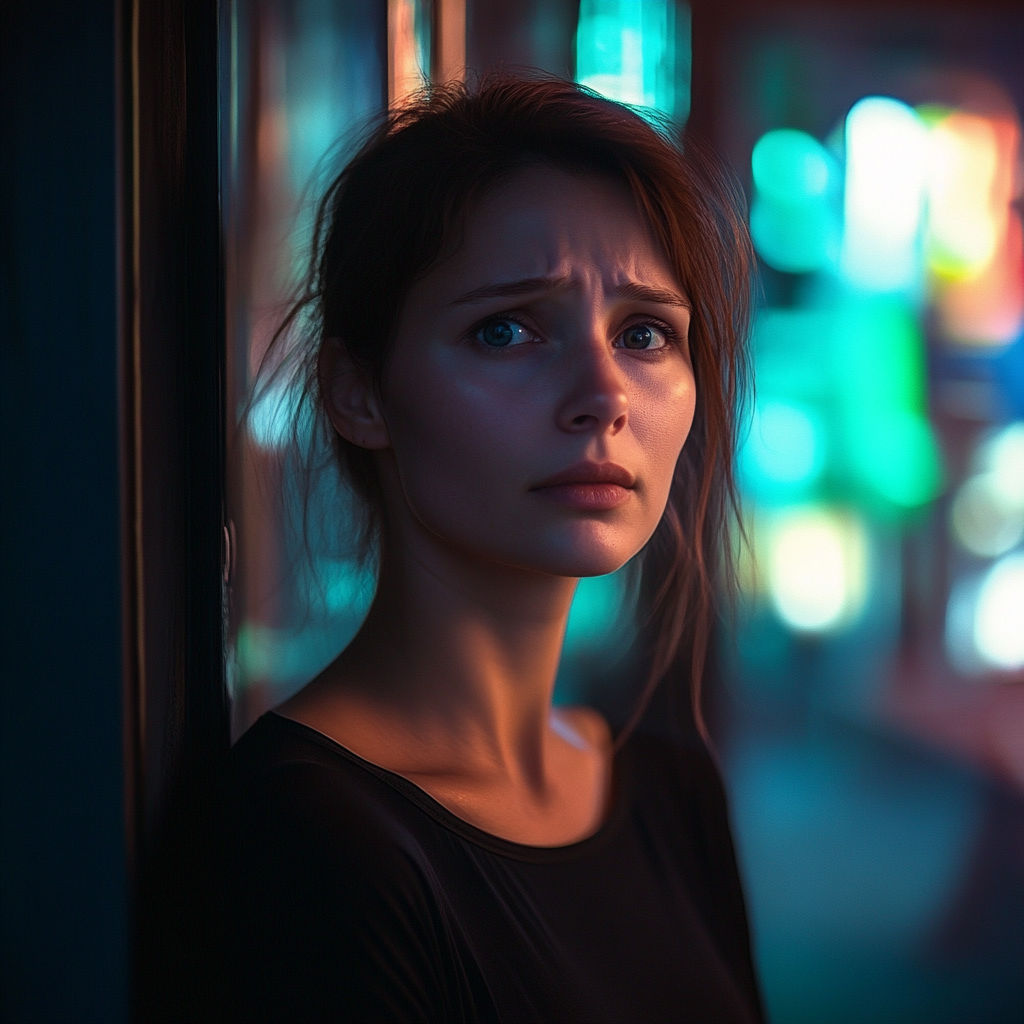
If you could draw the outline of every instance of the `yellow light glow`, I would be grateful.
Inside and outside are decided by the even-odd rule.
[[[946,335],[958,344],[1003,345],[1017,336],[1024,321],[1024,236],[1019,215],[1013,208],[1014,176],[1020,141],[1020,129],[1016,119],[1005,116],[984,116],[957,111],[933,124],[930,135],[929,207],[927,249],[928,265],[938,284],[937,305]]]
[[[858,521],[823,508],[812,507],[787,511],[774,523],[769,542],[769,591],[773,606],[782,620],[793,629],[804,632],[816,632],[829,630],[854,617],[862,608],[865,596],[867,571],[867,544],[863,528]]]
[[[976,276],[992,258],[1005,225],[1006,203],[996,187],[1000,168],[998,138],[990,120],[979,116],[956,112],[938,122],[931,130],[928,191],[929,210],[928,261],[931,271],[951,280],[965,280]]]

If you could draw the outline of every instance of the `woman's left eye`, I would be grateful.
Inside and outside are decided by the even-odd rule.
[[[506,319],[489,322],[477,330],[475,337],[489,347],[494,348],[501,348],[523,343],[532,340],[533,334],[517,321]]]
[[[618,340],[621,347],[633,350],[655,350],[665,348],[669,342],[664,330],[651,323],[640,323],[627,328],[620,336]]]

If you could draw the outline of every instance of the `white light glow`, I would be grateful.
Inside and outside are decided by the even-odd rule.
[[[913,289],[919,285],[922,269],[920,237],[926,184],[928,177],[929,134],[921,118],[908,105],[885,97],[868,97],[856,103],[847,116],[846,128],[845,230],[841,260],[843,274],[852,285],[868,291],[883,292]]]
[[[994,485],[1005,500],[1024,508],[1024,422],[1019,421],[1010,424],[994,436],[983,448],[981,458],[993,475]]]
[[[956,538],[967,550],[982,557],[996,557],[1014,548],[1024,537],[1024,422],[1017,421],[1004,427],[979,445],[972,462],[975,472],[959,489],[951,509],[951,525]]]
[[[769,590],[775,610],[787,625],[798,631],[818,632],[833,628],[859,611],[864,599],[866,568],[866,541],[860,524],[822,509],[801,509],[788,513],[777,522],[772,533],[769,555]]]
[[[1005,557],[994,565],[981,583],[974,614],[974,645],[979,657],[991,667],[1006,670],[1024,668],[1024,554],[1014,554]]]
[[[959,489],[951,507],[951,524],[958,541],[967,550],[981,557],[995,557],[1012,549],[1024,536],[1024,504],[1007,500],[997,473],[990,471],[970,477]]]

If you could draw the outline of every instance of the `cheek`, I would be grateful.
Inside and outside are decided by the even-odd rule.
[[[633,402],[631,412],[632,428],[645,460],[646,480],[651,510],[660,519],[667,501],[676,464],[690,431],[695,413],[696,391],[693,373],[687,366],[685,371],[672,379],[656,382],[640,391]]]
[[[441,529],[445,523],[480,524],[492,516],[496,502],[520,489],[529,476],[523,464],[530,445],[530,409],[488,381],[455,374],[425,360],[409,368],[401,380],[393,380],[387,405],[388,427],[406,498],[417,516],[433,529]]]

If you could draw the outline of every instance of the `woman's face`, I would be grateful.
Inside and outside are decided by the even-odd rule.
[[[691,426],[696,399],[687,341],[689,303],[625,188],[608,181],[539,166],[525,169],[476,205],[468,218],[463,245],[413,286],[402,313],[382,401],[389,446],[379,453],[386,502],[404,502],[418,524],[443,543],[502,564],[569,577],[604,574],[619,568],[648,542],[665,509],[675,465]]]

